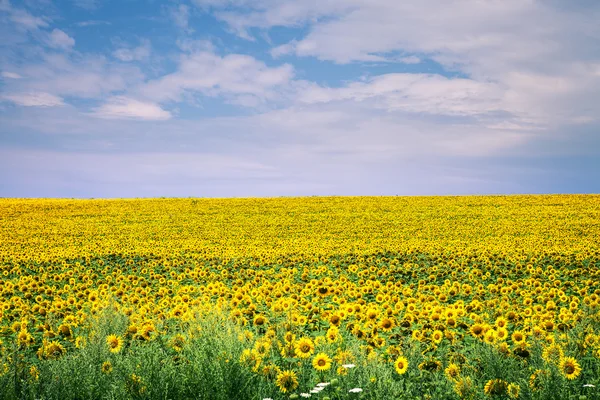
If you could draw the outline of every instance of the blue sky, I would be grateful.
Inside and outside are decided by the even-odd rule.
[[[0,153],[0,197],[117,197],[186,196],[217,197],[321,195],[418,195],[528,193],[600,193],[600,23],[600,2],[593,0],[418,0],[321,0],[317,2],[290,0],[21,0],[0,0]]]

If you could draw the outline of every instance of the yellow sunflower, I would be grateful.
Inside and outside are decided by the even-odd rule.
[[[259,314],[254,317],[253,324],[256,326],[261,326],[265,325],[268,322],[265,316]]]
[[[102,373],[107,374],[111,373],[113,369],[112,365],[110,361],[107,361],[102,364],[102,368],[101,369]]]
[[[448,366],[444,371],[449,380],[454,381],[457,379],[460,373],[460,367],[456,364],[452,363],[448,365]]]
[[[277,374],[276,383],[282,393],[286,393],[295,390],[298,386],[298,378],[296,372],[291,370],[286,370]]]
[[[396,359],[396,360],[394,364],[395,369],[397,373],[401,375],[406,373],[409,365],[408,361],[405,356],[401,356]]]
[[[110,352],[115,353],[116,353],[120,352],[123,346],[123,339],[120,337],[113,334],[111,334],[106,338],[106,342],[109,348]]]
[[[491,379],[493,380],[488,380],[484,388],[484,393],[489,396],[501,395],[505,393],[508,385],[506,381],[499,379]]]
[[[321,371],[325,371],[331,368],[331,363],[332,361],[330,357],[325,353],[319,353],[313,358],[312,363],[313,366],[316,370]]]
[[[443,341],[444,336],[443,332],[439,330],[434,330],[431,336],[432,341],[437,344],[441,343],[442,339]]]
[[[518,384],[512,383],[508,385],[507,389],[507,393],[510,399],[516,399],[519,397],[520,387]]]
[[[310,357],[313,353],[315,349],[315,346],[311,338],[303,337],[296,342],[295,348],[297,356],[301,358],[306,358]]]
[[[581,368],[578,362],[574,358],[570,357],[564,357],[560,362],[559,366],[560,370],[567,379],[572,380],[578,377],[581,372]]]

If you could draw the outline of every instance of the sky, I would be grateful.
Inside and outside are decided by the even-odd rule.
[[[543,193],[600,193],[600,2],[596,0],[87,0],[0,0],[0,197],[247,197],[335,195],[441,195]]]

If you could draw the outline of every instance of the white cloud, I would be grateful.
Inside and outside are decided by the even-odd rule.
[[[286,55],[292,54],[295,50],[295,42],[291,42],[276,47],[270,50],[270,53],[273,58],[277,58]]]
[[[63,31],[59,29],[54,29],[49,35],[48,39],[48,43],[51,47],[63,49],[67,50],[73,47],[75,43],[75,40]]]
[[[381,108],[390,111],[399,111],[417,113],[428,113],[438,115],[469,116],[504,111],[502,103],[503,90],[496,85],[458,78],[450,79],[439,75],[398,73],[399,74],[387,74],[375,77],[365,82],[356,82],[340,88],[327,88],[313,85],[301,91],[298,97],[299,101],[306,103],[324,103],[337,101],[350,100],[361,102],[369,100],[374,100],[372,107]]]
[[[23,79],[5,81],[6,91],[15,92],[35,92],[39,91],[50,93],[56,96],[70,96],[84,98],[96,98],[110,94],[117,91],[121,91],[140,82],[145,77],[136,66],[109,62],[105,57],[94,55],[82,55],[75,52],[66,54],[50,53],[39,54],[43,61],[20,65],[18,70]],[[16,70],[18,68],[14,67],[10,69]]]
[[[422,61],[419,57],[415,56],[409,56],[405,57],[401,57],[398,61],[399,61],[405,64],[418,64],[422,62]]]
[[[251,95],[261,101],[277,98],[277,88],[288,84],[293,76],[293,68],[287,64],[276,67],[268,67],[262,62],[250,56],[237,54],[230,54],[222,57],[210,51],[201,51],[181,56],[178,70],[159,79],[148,82],[138,88],[138,92],[150,99],[161,102],[166,101],[180,101],[185,92],[198,92],[210,96],[231,96],[236,97],[240,95],[246,96]]]
[[[154,103],[142,101],[122,96],[114,96],[116,97],[109,98],[107,102],[96,109],[92,115],[100,118],[113,119],[135,119],[156,121],[161,120],[169,120],[172,116],[170,112],[163,109],[158,105]]]
[[[46,19],[40,17],[36,17],[32,15],[26,11],[21,9],[10,9],[11,14],[10,19],[15,23],[27,30],[35,30],[41,27],[47,27],[48,23]]]
[[[2,77],[8,79],[21,79],[22,77],[22,76],[16,73],[8,71],[3,71],[2,73]]]
[[[117,50],[113,52],[113,56],[118,59],[125,62],[138,61],[142,61],[146,59],[150,56],[151,52],[151,45],[149,39],[142,39],[141,43],[138,47],[132,48],[128,48],[124,47]]]
[[[379,0],[324,0],[317,3],[291,0],[257,0],[253,1],[197,0],[196,4],[209,9],[243,37],[249,36],[249,29],[255,27],[267,29],[276,26],[306,26],[308,33],[302,37],[271,49],[273,58],[290,53],[340,63],[384,61],[417,64],[422,56],[442,64],[447,70],[456,71],[484,85],[492,82],[504,91],[503,109],[528,115],[539,123],[552,125],[570,121],[580,115],[582,107],[590,114],[600,114],[600,85],[599,72],[600,54],[594,50],[600,40],[600,2],[561,2],[522,0],[490,1],[458,0],[450,2],[441,0],[424,0],[419,2]],[[418,56],[398,57],[398,53]]]
[[[66,105],[61,98],[48,93],[40,92],[30,92],[28,93],[14,93],[4,94],[0,96],[4,99],[10,101],[18,105],[29,107],[53,107]]]
[[[95,26],[100,25],[108,25],[112,24],[108,21],[98,20],[88,20],[84,21],[81,21],[75,24],[78,26],[81,27]]]
[[[175,24],[180,28],[188,33],[194,32],[189,26],[189,21],[190,13],[189,6],[184,4],[180,4],[177,6],[169,9],[169,13]]]

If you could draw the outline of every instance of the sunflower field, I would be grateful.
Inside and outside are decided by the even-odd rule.
[[[558,399],[600,399],[600,195],[546,195],[536,196],[402,197],[323,197],[255,199],[136,199],[126,200],[0,199],[0,399]]]

